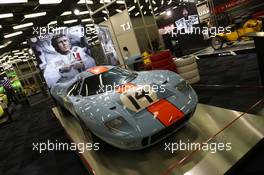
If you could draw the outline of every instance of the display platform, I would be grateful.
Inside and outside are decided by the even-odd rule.
[[[200,58],[205,57],[211,57],[225,55],[239,54],[250,53],[254,52],[255,47],[253,39],[248,41],[244,41],[236,42],[232,45],[226,45],[225,43],[223,49],[216,50],[211,47],[211,46],[194,53],[192,53]]]
[[[157,144],[143,150],[137,151],[127,151],[108,146],[98,151],[86,151],[80,156],[87,168],[91,172],[97,175],[122,175],[126,174],[133,175],[163,175],[167,174],[206,175],[221,175],[228,171],[236,162],[264,137],[264,116],[258,116],[206,105],[198,104],[196,111],[193,117],[187,125],[173,135]],[[173,153],[166,148],[165,144],[181,143],[179,142],[190,143],[231,143],[231,150],[219,151],[212,153],[212,151],[194,150],[178,150]],[[78,143],[87,142],[78,121],[73,116],[63,116],[58,108],[53,108],[53,112],[58,119],[73,142]]]

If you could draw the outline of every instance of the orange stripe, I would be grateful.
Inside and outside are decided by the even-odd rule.
[[[162,99],[147,108],[147,110],[153,114],[159,121],[167,127],[174,123],[180,119],[184,117],[184,113],[181,111],[176,107],[168,101],[164,99]]]
[[[90,68],[86,70],[86,71],[97,75],[108,71],[108,68],[101,66],[97,66]]]
[[[123,93],[132,88],[136,87],[136,85],[131,83],[126,83],[128,84],[125,84],[116,88],[116,92],[121,94],[122,93]]]

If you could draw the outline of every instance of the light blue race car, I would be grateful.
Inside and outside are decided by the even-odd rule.
[[[51,93],[56,102],[63,110],[68,112],[77,118],[91,141],[100,140],[114,146],[122,149],[133,150],[142,149],[158,142],[175,132],[187,123],[195,111],[198,100],[197,96],[193,89],[177,74],[173,72],[165,70],[161,70],[137,72],[132,72],[119,67],[107,66],[95,66],[79,74],[74,78],[69,80],[65,79],[61,79],[51,89]]]

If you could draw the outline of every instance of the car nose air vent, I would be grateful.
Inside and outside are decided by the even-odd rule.
[[[111,110],[115,110],[116,108],[116,106],[109,108]]]
[[[169,82],[167,80],[162,83],[163,84],[167,84]]]

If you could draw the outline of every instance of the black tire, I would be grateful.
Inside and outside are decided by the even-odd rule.
[[[222,49],[224,43],[222,38],[218,36],[214,36],[216,37],[212,38],[211,43],[212,47],[216,50]]]
[[[226,44],[229,46],[233,45],[235,43],[233,42],[227,42]]]

